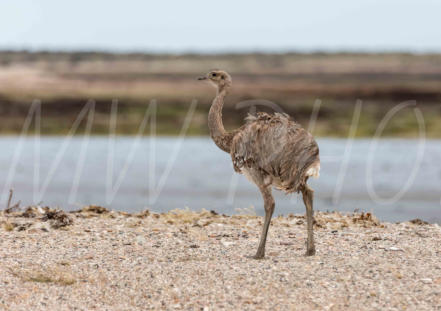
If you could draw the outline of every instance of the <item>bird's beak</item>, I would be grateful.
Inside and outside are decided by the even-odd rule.
[[[198,77],[197,80],[206,80],[207,78],[207,76],[200,76],[202,77]]]

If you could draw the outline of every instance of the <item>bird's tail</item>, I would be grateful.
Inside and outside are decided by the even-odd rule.
[[[306,176],[310,177],[319,178],[320,174],[320,162],[318,161],[316,162],[315,162],[308,168],[306,172]]]

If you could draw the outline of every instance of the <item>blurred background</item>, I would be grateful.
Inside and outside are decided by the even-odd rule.
[[[126,211],[137,211],[147,208],[157,211],[188,207],[197,210],[204,208],[230,214],[250,209],[253,205],[257,214],[263,213],[259,192],[241,176],[234,174],[229,156],[218,150],[208,137],[207,114],[215,93],[212,87],[196,81],[196,77],[214,68],[224,69],[232,75],[234,84],[223,112],[225,128],[232,129],[240,126],[249,109],[237,107],[237,103],[252,99],[264,99],[274,102],[315,135],[320,145],[322,162],[321,179],[311,182],[317,194],[316,210],[372,211],[383,220],[395,221],[419,218],[432,222],[441,222],[441,37],[440,2],[436,1],[358,1],[340,0],[329,3],[290,1],[274,1],[267,3],[223,1],[159,2],[131,1],[79,1],[68,3],[50,0],[41,3],[20,0],[0,3],[0,179],[2,202],[6,202],[10,187],[23,204],[57,205],[68,210],[82,205],[95,204]],[[289,197],[277,194],[277,213],[303,212],[303,203],[295,196]],[[152,100],[156,101],[155,119],[156,130],[152,131],[151,120],[141,132],[140,127]],[[32,102],[41,101],[41,121],[26,122]],[[85,118],[75,122],[90,99],[95,103],[91,123]],[[111,128],[112,102],[118,105],[114,140]],[[73,125],[79,125],[72,139],[68,135]],[[20,136],[27,123],[26,139]],[[376,144],[375,133],[382,136]],[[385,116],[389,122],[380,125]],[[257,110],[269,110],[258,105]]]

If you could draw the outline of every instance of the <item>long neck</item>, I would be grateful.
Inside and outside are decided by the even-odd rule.
[[[224,99],[227,93],[227,88],[222,88],[218,90],[217,95],[213,101],[209,112],[208,119],[208,124],[211,136],[217,146],[224,151],[229,152],[230,150],[231,138],[229,134],[225,131],[222,120],[222,110],[224,103]]]

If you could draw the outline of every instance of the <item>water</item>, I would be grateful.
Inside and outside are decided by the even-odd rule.
[[[81,137],[75,137],[68,141],[63,137],[42,137],[36,144],[34,137],[27,137],[20,143],[20,137],[1,137],[0,142],[0,184],[2,192],[2,206],[6,204],[9,188],[14,188],[14,199],[22,201],[22,205],[42,203],[46,205],[62,207],[67,210],[76,209],[83,205],[96,204],[119,210],[134,212],[147,208],[159,212],[188,207],[195,210],[206,209],[229,214],[254,206],[257,214],[263,214],[262,202],[259,191],[244,176],[234,173],[229,155],[221,151],[207,138],[186,138],[181,142],[179,138],[165,137],[153,139],[145,137],[138,142],[132,137],[116,137],[112,162],[112,150],[108,137],[93,137],[85,140]],[[320,178],[309,183],[315,191],[315,209],[324,210],[352,211],[356,210],[372,212],[382,220],[399,221],[419,218],[432,222],[441,222],[441,140],[427,140],[422,150],[418,140],[381,139],[376,149],[372,151],[371,140],[354,140],[351,151],[347,140],[324,138],[318,139],[322,161]],[[305,208],[299,195],[286,195],[274,190],[276,201],[276,214],[303,213]],[[371,175],[367,171],[370,154],[372,158]],[[419,162],[417,150],[424,151]]]

